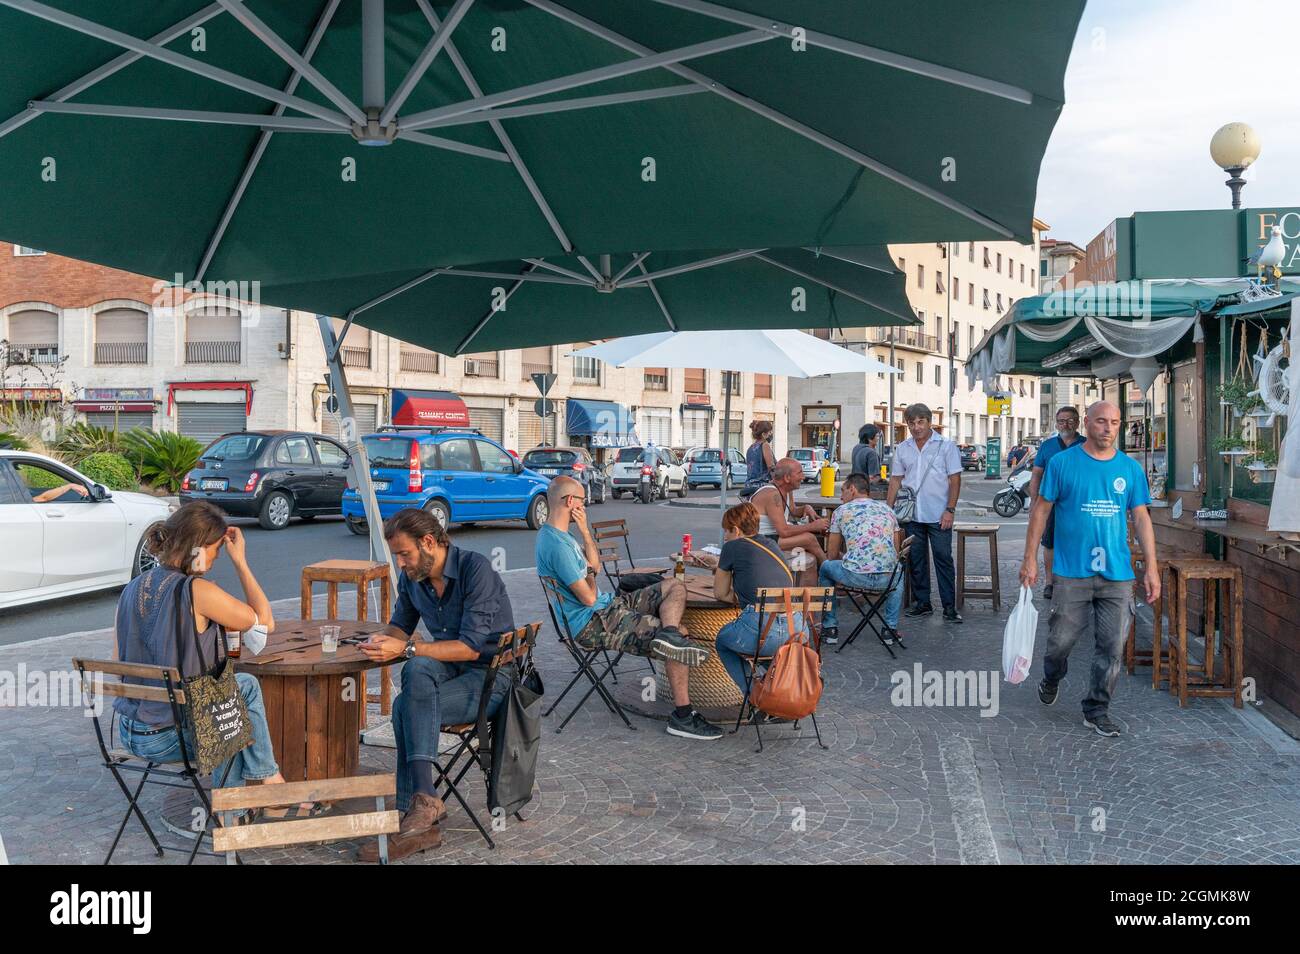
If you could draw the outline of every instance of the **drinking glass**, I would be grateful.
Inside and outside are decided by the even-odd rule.
[[[337,625],[323,625],[320,630],[322,653],[329,654],[336,653],[338,649],[341,627]]]

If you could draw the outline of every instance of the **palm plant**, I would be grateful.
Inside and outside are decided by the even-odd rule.
[[[77,465],[92,455],[103,453],[122,454],[124,450],[124,434],[109,428],[101,427],[86,423],[77,423],[68,427],[64,432],[58,446],[59,456],[70,463]]]
[[[187,473],[194,468],[203,449],[203,445],[191,438],[171,432],[153,432],[138,428],[124,434],[123,441],[125,454],[136,467],[142,481],[173,494],[178,492]]]

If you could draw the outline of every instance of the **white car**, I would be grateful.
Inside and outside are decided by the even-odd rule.
[[[0,449],[0,576],[0,609],[119,586],[157,563],[142,544],[146,529],[166,519],[175,505],[145,494],[107,490],[62,462],[28,451]],[[49,502],[36,503],[34,498],[65,483],[85,488],[86,497],[71,489]]]
[[[635,496],[639,492],[642,461],[645,448],[637,446],[620,448],[610,469],[610,488],[615,499],[621,498],[625,492]],[[669,448],[656,447],[656,496],[665,499],[671,491],[679,497],[685,497],[687,493],[687,472]]]
[[[827,462],[827,452],[821,447],[799,447],[790,449],[788,456],[798,461],[803,469],[803,482],[817,482],[820,478],[820,471]],[[833,470],[838,474],[839,465],[836,460],[829,463]]]

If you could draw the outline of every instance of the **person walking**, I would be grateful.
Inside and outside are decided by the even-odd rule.
[[[1128,543],[1127,518],[1130,513],[1145,560],[1144,585],[1148,604],[1159,597],[1161,587],[1153,528],[1149,512],[1150,494],[1143,466],[1114,446],[1122,428],[1119,407],[1108,401],[1098,401],[1088,408],[1085,420],[1085,441],[1055,455],[1049,462],[1031,512],[1020,582],[1032,588],[1037,578],[1037,552],[1049,513],[1056,513],[1060,531],[1055,558],[1055,579],[1043,676],[1037,691],[1042,704],[1055,704],[1060,683],[1067,673],[1069,653],[1082,633],[1092,631],[1095,645],[1087,695],[1083,701],[1084,725],[1107,737],[1119,736],[1121,729],[1109,716],[1110,703],[1121,666],[1122,647],[1133,617],[1134,575]]]
[[[1057,434],[1042,443],[1033,461],[1032,475],[1027,494],[1032,501],[1037,498],[1044,470],[1052,457],[1084,440],[1079,431],[1079,414],[1077,408],[1063,405],[1056,413]],[[1053,596],[1053,556],[1055,536],[1055,510],[1051,510],[1048,515],[1042,539],[1044,575],[1043,598],[1050,602]]]
[[[753,441],[746,452],[747,477],[741,496],[746,498],[771,481],[772,477],[771,473],[777,462],[771,444],[774,426],[770,420],[752,420],[750,426]]]
[[[909,563],[914,604],[905,611],[910,618],[932,615],[930,557],[932,552],[945,621],[955,623],[964,622],[955,605],[955,574],[952,556],[952,531],[961,484],[962,467],[958,445],[933,429],[931,410],[918,402],[905,409],[904,416],[911,435],[896,448],[886,501],[891,508],[895,506],[900,489],[906,487],[914,493],[914,513],[904,526],[904,537],[915,536]]]
[[[851,473],[859,473],[867,476],[870,488],[881,482],[880,473],[880,457],[877,446],[881,430],[874,425],[866,423],[859,431],[859,442],[851,451]]]

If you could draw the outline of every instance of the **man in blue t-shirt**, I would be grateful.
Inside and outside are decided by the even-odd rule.
[[[1043,442],[1033,460],[1032,476],[1027,494],[1031,500],[1038,498],[1040,484],[1046,467],[1051,458],[1085,440],[1079,432],[1079,416],[1077,408],[1063,405],[1056,413],[1057,434]],[[1055,511],[1050,511],[1042,538],[1044,571],[1043,598],[1050,602],[1053,596],[1053,566],[1055,527]]]
[[[1067,671],[1069,654],[1080,634],[1092,630],[1095,646],[1087,696],[1083,699],[1084,724],[1104,736],[1118,736],[1121,730],[1108,716],[1109,703],[1119,674],[1123,644],[1133,617],[1133,574],[1126,521],[1130,513],[1144,554],[1146,599],[1149,604],[1159,596],[1160,584],[1153,529],[1148,509],[1150,498],[1146,476],[1139,464],[1113,446],[1122,426],[1119,408],[1111,402],[1101,401],[1089,407],[1085,420],[1086,440],[1050,458],[1031,513],[1020,582],[1032,588],[1037,578],[1037,552],[1049,513],[1056,513],[1061,538],[1055,554],[1055,581],[1043,678],[1038,688],[1039,700],[1050,706],[1056,701],[1059,684]]]

